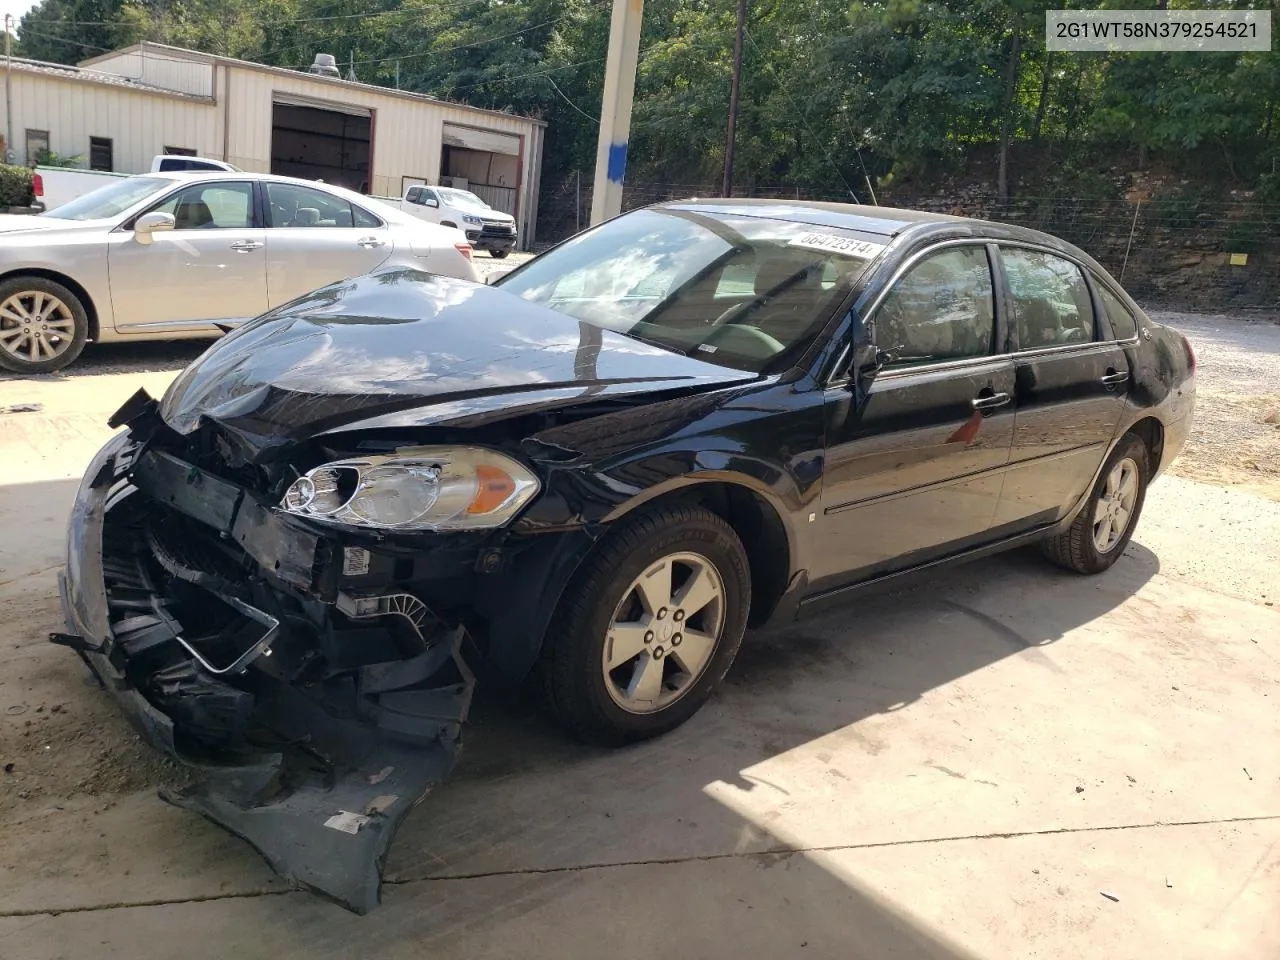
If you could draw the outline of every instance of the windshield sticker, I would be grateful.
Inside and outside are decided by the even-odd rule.
[[[886,245],[841,236],[812,232],[798,234],[789,241],[789,246],[796,246],[828,251],[852,257],[871,259],[882,251]]]

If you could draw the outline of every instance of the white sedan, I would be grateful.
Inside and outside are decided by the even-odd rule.
[[[391,266],[477,281],[466,236],[454,228],[428,223],[358,193],[330,185],[262,174],[172,173],[124,178],[39,216],[0,216],[0,367],[20,373],[44,373],[74,362],[86,342],[209,337],[330,283]]]

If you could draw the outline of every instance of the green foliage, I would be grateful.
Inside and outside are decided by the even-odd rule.
[[[42,149],[37,152],[36,165],[40,166],[70,168],[82,165],[85,157],[80,154],[69,156],[64,156],[48,149]]]
[[[738,188],[802,186],[808,193],[867,198],[867,179],[898,178],[954,167],[981,147],[993,152],[1021,140],[1053,145],[1058,163],[1117,149],[1130,151],[1139,163],[1196,149],[1223,157],[1217,179],[1250,185],[1280,136],[1280,58],[1272,54],[1049,54],[1044,45],[1044,11],[1065,5],[1028,0],[750,0],[735,158]],[[302,70],[324,51],[360,80],[545,118],[549,122],[544,180],[549,186],[593,167],[611,0],[42,0],[20,21],[20,54],[69,64],[145,38]],[[733,0],[647,0],[634,110],[630,178],[675,185],[717,183],[721,172],[735,21]],[[1106,196],[1115,187],[1082,164],[1056,178],[1058,183]],[[1065,6],[1154,7],[1157,0],[1081,0]],[[1049,171],[1009,169],[1009,181]],[[1250,6],[1248,0],[1222,0],[1214,6]]]
[[[0,164],[0,210],[6,210],[12,206],[30,206],[34,200],[32,181],[32,170],[22,166]]]
[[[1255,198],[1264,204],[1274,204],[1280,207],[1280,173],[1273,172],[1260,175],[1255,192]]]

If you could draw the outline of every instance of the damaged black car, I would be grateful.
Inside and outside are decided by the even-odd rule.
[[[686,201],[635,211],[577,236],[487,287],[399,269],[318,290],[231,332],[185,370],[158,402],[140,391],[112,418],[118,433],[90,465],[73,510],[62,593],[68,630],[51,638],[77,651],[154,745],[188,766],[192,782],[166,796],[246,837],[281,873],[362,913],[374,906],[388,843],[404,815],[454,764],[476,680],[536,685],[552,714],[579,738],[616,745],[664,733],[694,715],[729,669],[747,627],[788,620],[936,565],[1036,541],[1062,566],[1093,574],[1114,564],[1134,531],[1147,485],[1176,455],[1188,434],[1194,397],[1194,356],[1183,337],[1152,322],[1095,261],[1073,246],[1029,230],[906,211],[786,202]]]

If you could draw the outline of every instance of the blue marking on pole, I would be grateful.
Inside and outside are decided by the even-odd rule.
[[[628,146],[627,142],[620,143],[610,143],[607,170],[607,177],[610,182],[621,184],[624,177]]]

